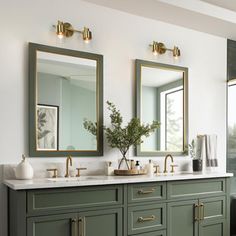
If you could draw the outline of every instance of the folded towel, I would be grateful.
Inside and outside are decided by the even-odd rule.
[[[196,158],[198,159],[202,159],[205,164],[206,167],[216,167],[218,166],[217,153],[217,135],[199,135],[197,136],[196,145]]]
[[[206,155],[206,166],[209,167],[216,167],[218,166],[217,153],[217,135],[205,135],[205,139]]]
[[[203,159],[201,160],[205,159],[206,154],[205,151],[205,135],[198,135],[196,141],[196,159]]]

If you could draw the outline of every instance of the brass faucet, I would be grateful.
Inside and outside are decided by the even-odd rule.
[[[70,166],[72,166],[72,157],[70,156],[68,156],[66,160],[66,172],[65,176],[66,178],[69,177],[69,163],[70,161]]]
[[[164,173],[165,173],[169,172],[167,170],[167,160],[169,156],[171,159],[171,164],[172,162],[171,166],[172,168],[171,172],[174,173],[174,167],[177,166],[172,163],[174,163],[173,156],[171,154],[167,154],[165,158],[164,167]]]

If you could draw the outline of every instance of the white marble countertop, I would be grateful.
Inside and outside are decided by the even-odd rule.
[[[227,177],[231,177],[234,175],[230,173],[204,173],[206,174],[200,173],[177,173],[175,174],[168,174],[166,175],[162,174],[158,176],[151,177],[145,176],[83,176],[76,178],[65,178],[49,179],[45,178],[45,179],[21,180],[4,180],[4,184],[10,188],[16,190],[34,189],[57,188],[67,187],[86,186],[104,185],[117,184],[135,183],[150,182],[171,181],[182,180],[203,179],[214,178]]]

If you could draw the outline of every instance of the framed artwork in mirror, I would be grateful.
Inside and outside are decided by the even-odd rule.
[[[150,136],[146,138],[142,144],[136,147],[136,155],[141,156],[160,156],[168,154],[179,155],[185,155],[188,149],[188,68],[173,65],[169,65],[153,62],[140,60],[136,60],[136,115],[142,123],[149,123],[155,120],[161,123],[160,128]]]
[[[54,150],[54,151],[58,150],[59,146],[59,106],[48,105],[38,104],[37,107],[37,150],[51,151]]]
[[[101,156],[103,153],[103,55],[72,50],[31,43],[29,43],[29,153],[31,157],[51,157],[78,156]],[[90,120],[96,124],[96,134],[91,134],[85,129],[84,124],[85,120]]]

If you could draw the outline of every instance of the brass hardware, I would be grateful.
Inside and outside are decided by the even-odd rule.
[[[77,230],[77,220],[75,219],[71,219],[71,235],[73,236],[77,236],[78,235]]]
[[[51,171],[53,172],[52,178],[57,178],[57,176],[58,170],[55,168],[51,168],[53,169],[47,169],[48,172],[52,172]]]
[[[196,204],[194,206],[194,219],[195,221],[199,221],[199,206],[200,205]]]
[[[84,27],[84,29],[82,31],[74,29],[72,25],[70,23],[66,22],[58,21],[57,25],[54,25],[52,26],[56,28],[56,34],[57,34],[59,38],[63,38],[65,35],[65,37],[69,37],[73,36],[74,32],[81,34],[82,34],[82,37],[85,42],[89,42],[92,38],[92,32],[88,29],[90,28]]]
[[[85,217],[79,217],[79,221],[78,219],[79,225],[79,236],[85,236],[86,234],[86,226]]]
[[[69,163],[70,161],[70,166],[72,166],[72,157],[70,156],[68,156],[66,160],[66,172],[65,177],[69,177]]]
[[[138,218],[138,222],[142,223],[145,222],[149,221],[153,221],[157,218],[153,215],[149,217],[147,217],[143,218],[145,217],[140,217]]]
[[[180,50],[177,46],[173,46],[175,47],[172,49],[167,48],[164,43],[155,41],[152,42],[154,43],[149,45],[151,48],[152,46],[152,51],[154,55],[161,54],[165,54],[167,50],[168,51],[171,51],[173,55],[173,57],[177,58],[181,55]]]
[[[174,157],[170,154],[167,154],[165,158],[164,165],[164,173],[165,173],[169,172],[167,170],[167,160],[169,156],[171,158],[172,166],[174,161],[173,158]]]
[[[174,173],[174,167],[178,167],[178,165],[173,164],[169,165],[171,166],[171,171],[169,172]]]
[[[76,168],[77,172],[77,173],[76,177],[80,177],[80,171],[83,170],[87,170],[87,168]]]
[[[202,204],[201,202],[199,206],[200,210],[200,219],[198,220],[204,220],[204,218],[205,212],[204,214],[205,211],[203,202]]]
[[[155,169],[154,173],[157,175],[160,173],[160,166],[158,165],[153,166]]]
[[[154,192],[155,190],[155,188],[153,188],[149,190],[144,190],[142,189],[138,190],[138,194],[150,194]]]
[[[92,38],[92,33],[89,29],[89,28],[84,27],[84,29],[82,33],[83,37],[83,39],[87,44]]]

